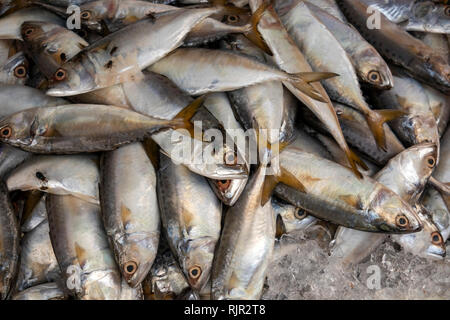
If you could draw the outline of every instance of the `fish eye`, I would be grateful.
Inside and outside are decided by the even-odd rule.
[[[227,17],[227,21],[230,23],[235,23],[239,21],[239,16],[235,15],[228,15]]]
[[[34,32],[34,28],[30,27],[26,28],[23,32],[23,33],[25,36],[29,36]]]
[[[126,274],[131,276],[137,271],[138,267],[137,263],[133,261],[129,261],[124,265],[123,269],[125,273]]]
[[[374,70],[373,70],[369,72],[368,77],[370,81],[378,83],[381,81],[381,77],[379,72]]]
[[[14,70],[14,75],[18,78],[25,78],[27,74],[27,70],[25,66],[21,65],[19,66],[17,66]]]
[[[199,266],[192,266],[188,271],[189,277],[192,279],[197,279],[201,276],[202,270]]]
[[[235,153],[230,151],[224,154],[224,161],[225,165],[227,165],[232,166],[237,164],[237,157]]]
[[[3,127],[0,131],[0,136],[3,138],[7,138],[11,137],[12,133],[12,128],[8,126]]]
[[[442,245],[443,243],[443,239],[440,233],[436,231],[431,234],[432,243],[436,245]]]
[[[296,209],[294,213],[295,218],[299,219],[297,220],[302,220],[302,219],[306,218],[307,214],[306,211],[300,208],[296,208]]]
[[[91,18],[91,12],[87,10],[86,10],[82,12],[81,13],[80,15],[81,19],[86,20]]]
[[[450,6],[446,6],[444,10],[445,15],[450,16]]]
[[[55,80],[60,81],[64,80],[66,77],[66,71],[63,69],[61,68],[57,70],[54,75]]]
[[[435,158],[432,156],[428,156],[426,160],[427,166],[430,168],[434,168],[434,167],[436,163]]]
[[[221,192],[225,192],[229,187],[231,183],[231,180],[217,180],[217,185],[219,189]]]
[[[409,222],[405,215],[400,215],[396,217],[396,222],[397,226],[402,227],[403,227],[403,228],[407,226]]]

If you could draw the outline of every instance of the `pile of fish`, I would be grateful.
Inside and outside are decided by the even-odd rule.
[[[450,113],[450,6],[440,1],[382,0],[238,0],[220,1],[192,0],[0,0],[0,298],[26,300],[33,299],[260,299],[277,238],[320,224],[335,236],[325,249],[343,270],[364,259],[388,237],[412,254],[443,264],[450,232],[450,129],[446,131]],[[245,144],[209,138],[208,133],[241,139]],[[252,162],[246,146],[257,140],[257,160]],[[178,158],[179,150],[187,145],[190,152]],[[262,144],[261,129],[270,130]],[[200,161],[208,154],[215,161]]]

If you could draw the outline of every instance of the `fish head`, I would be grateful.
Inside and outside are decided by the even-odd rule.
[[[438,152],[437,146],[433,143],[423,143],[412,146],[398,155],[398,158],[393,159],[398,161],[397,166],[401,171],[403,180],[405,180],[404,185],[411,186],[411,190],[408,191],[421,194],[428,180],[436,167],[438,156],[437,152]]]
[[[418,144],[426,142],[432,143],[436,145],[438,150],[438,156],[439,154],[439,150],[440,142],[438,129],[437,125],[436,120],[432,114],[430,113],[425,114],[421,113],[422,114],[411,114],[405,117],[400,118],[402,130],[406,136],[409,143],[414,144]]]
[[[387,64],[383,61],[381,57],[374,57],[371,55],[362,55],[360,66],[358,69],[359,75],[363,80],[364,82],[368,83],[377,88],[385,90],[393,88],[394,82],[392,73]]]
[[[24,85],[28,78],[29,70],[29,64],[23,52],[18,52],[7,60],[0,68],[0,78],[3,84],[22,84]]]
[[[38,122],[38,108],[33,109],[30,109],[19,112],[4,118],[0,122],[0,141],[19,147],[24,146],[29,146],[32,142],[35,136],[45,133],[46,129],[46,125]]]
[[[49,84],[49,88],[46,93],[47,95],[60,97],[67,96],[71,96],[89,92],[99,88],[95,81],[95,71],[92,64],[81,56],[77,56],[77,57],[66,63],[56,70]]]
[[[127,235],[126,241],[119,241],[119,243],[123,243],[118,250],[117,255],[119,258],[119,267],[124,278],[131,287],[136,287],[143,281],[152,266],[156,256],[159,239],[159,234],[151,234],[136,233]]]
[[[420,231],[423,227],[416,213],[415,209],[411,207],[408,203],[395,193],[380,183],[379,187],[369,205],[369,213],[372,218],[372,225],[375,225],[380,232],[397,233],[407,233]]]
[[[53,23],[33,21],[27,21],[22,24],[21,29],[21,34],[24,42],[28,50],[32,55],[38,56],[46,56],[48,63],[52,63],[55,65],[60,66],[75,56],[84,48],[88,46],[87,42],[75,33],[67,29]],[[54,72],[56,69],[48,75],[53,76]],[[38,66],[42,68],[46,66]]]
[[[424,2],[418,2],[414,5],[412,9],[412,13],[408,22],[406,29],[410,31],[417,31],[437,33],[450,33],[450,5],[446,4],[440,4],[434,3],[430,1]]]
[[[239,198],[243,191],[248,181],[248,177],[243,179],[233,179],[223,180],[207,179],[216,195],[225,205],[230,206],[234,205]]]
[[[104,31],[102,21],[109,18],[109,12],[113,9],[110,4],[113,6],[115,1],[92,1],[94,2],[84,4],[80,6],[80,13],[81,23],[85,26],[91,31],[100,32]]]
[[[419,232],[407,234],[395,237],[395,240],[407,251],[414,253],[414,254],[425,258],[429,258],[435,260],[442,260],[446,255],[446,251],[445,242],[437,226],[433,222],[430,215],[427,212],[425,208],[421,207],[417,208],[419,217],[423,225],[423,229]]]
[[[188,282],[193,290],[200,291],[208,281],[210,277],[211,269],[214,256],[216,241],[208,237],[192,240],[188,240],[182,247],[183,256],[181,264],[184,273]]]

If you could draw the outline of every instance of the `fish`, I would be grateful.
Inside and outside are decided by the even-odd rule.
[[[150,271],[144,281],[144,295],[146,300],[174,300],[185,292],[190,290],[190,287],[182,271],[179,267],[177,261],[169,249],[158,254]]]
[[[19,225],[6,187],[3,182],[0,185],[0,204],[1,208],[0,213],[0,299],[5,300],[8,296],[13,285],[13,280],[17,272],[20,249],[20,240]]]
[[[19,52],[9,58],[4,64],[0,66],[0,84],[9,85],[24,85],[28,79],[28,75],[29,71],[28,69],[29,65],[28,61],[23,52]]]
[[[367,158],[376,164],[382,166],[386,164],[392,157],[404,150],[404,146],[387,124],[383,125],[384,134],[386,138],[386,146],[385,150],[380,150],[363,116],[360,112],[348,106],[337,102],[333,102],[333,106],[335,110],[346,141],[356,150],[361,153]],[[307,110],[303,107],[302,111],[302,115],[305,121],[306,122],[321,132],[328,133],[322,124]]]
[[[423,226],[423,229],[410,235],[391,235],[392,239],[401,244],[404,249],[423,257],[438,259],[445,255],[445,247],[442,242],[442,238],[437,228],[427,216],[424,209],[418,206],[418,201],[436,165],[437,153],[437,147],[431,143],[422,143],[409,148],[392,158],[385,167],[374,176],[377,181],[389,188],[413,206],[419,220]],[[345,266],[358,263],[365,258],[382,243],[386,240],[386,235],[370,233],[346,228],[339,227],[335,238],[330,247],[331,255]],[[440,239],[433,240],[435,235]]]
[[[391,122],[390,126],[394,131],[397,136],[404,144],[408,146],[424,142],[430,142],[434,143],[440,148],[438,129],[435,117],[430,107],[428,97],[421,83],[403,74],[399,73],[393,69],[394,75],[395,86],[392,90],[380,92],[377,94],[373,93],[373,97],[374,101],[377,106],[388,105],[394,108],[406,112],[404,116]]]
[[[389,189],[369,177],[365,176],[361,180],[354,176],[349,169],[336,163],[294,147],[288,147],[280,153],[280,168],[287,171],[301,182],[304,187],[303,191],[280,184],[275,188],[275,195],[292,204],[308,211],[316,217],[333,223],[358,230],[385,233],[406,233],[418,231],[422,228],[414,211],[410,205]]]
[[[161,154],[157,180],[158,186],[157,190],[162,222],[170,247],[191,288],[198,292],[202,289],[209,279],[216,245],[219,239],[221,227],[222,205],[210,187],[205,178],[194,174],[182,165],[176,165],[167,157]],[[190,201],[197,196],[197,202]]]
[[[316,223],[319,220],[313,216],[309,215],[305,210],[296,207],[272,197],[272,205],[274,213],[276,217],[276,233],[277,238],[281,237],[283,234],[287,234],[301,230],[305,230]]]
[[[122,278],[121,287],[121,291],[120,295],[119,300],[144,300],[142,285],[140,283],[138,286],[134,287],[129,286],[129,285],[125,278]]]
[[[47,219],[46,219],[32,230],[26,233],[21,240],[21,252],[17,276],[14,288],[15,292],[19,292],[31,287],[41,284],[61,280],[61,274],[59,266],[54,253],[49,234],[49,227]]]
[[[45,193],[35,190],[30,192],[29,191],[25,202],[20,223],[21,225],[21,232],[26,233],[31,231],[41,224],[43,221],[47,220],[47,214],[45,204]]]
[[[313,4],[325,11],[329,14],[333,16],[343,22],[347,22],[347,20],[336,3],[335,0],[313,0],[315,1],[308,0],[308,2]]]
[[[389,89],[393,87],[393,77],[388,65],[372,45],[367,42],[354,27],[347,23],[343,22],[311,3],[305,2],[307,6],[315,15],[332,33],[342,46],[349,56],[359,78],[364,84],[372,86],[379,89]]]
[[[181,89],[191,95],[196,96],[211,92],[225,91],[229,91],[252,85],[269,81],[282,81],[291,82],[303,88],[306,87],[308,92],[311,92],[309,82],[314,82],[326,78],[333,77],[337,74],[331,73],[311,73],[307,72],[293,75],[286,73],[251,59],[226,50],[215,50],[200,48],[179,48],[164,58],[153,64],[148,70],[164,75],[174,82]],[[310,93],[317,99],[321,99],[321,95]],[[214,69],[221,65],[220,73]]]
[[[120,297],[121,289],[121,278],[108,243],[108,239],[102,223],[100,206],[89,203],[69,195],[55,195],[49,194],[46,198],[46,205],[50,230],[50,238],[67,290],[79,300],[116,300]]]
[[[227,180],[232,178],[239,179],[245,179],[247,173],[247,169],[241,161],[236,164],[228,163],[223,163],[223,155],[228,154],[233,151],[231,147],[224,144],[220,146],[218,143],[213,143],[206,141],[200,143],[194,132],[194,136],[182,135],[171,129],[151,134],[151,139],[158,144],[163,152],[168,156],[184,165],[192,171],[203,176],[213,179],[222,180]],[[214,106],[208,102],[212,97],[208,96],[194,100],[188,95],[182,91],[166,77],[158,74],[144,71],[142,81],[122,84],[123,93],[129,107],[140,113],[150,116],[168,120],[172,120],[188,105],[194,105],[198,104],[200,110],[202,109],[201,105],[209,104],[211,110]],[[196,159],[203,159],[203,156],[209,152],[212,147],[216,148],[213,161],[205,163]],[[179,155],[180,149],[187,145],[191,146],[191,153]],[[195,112],[190,122],[195,124],[194,116],[199,112]],[[219,117],[219,111],[214,114]],[[197,120],[203,121],[206,119],[202,118]],[[222,122],[226,120],[221,117]]]
[[[450,238],[450,211],[447,204],[442,196],[439,191],[431,187],[427,187],[425,191],[423,196],[422,201],[423,206],[427,209],[431,216],[433,223],[437,226],[444,242]]]
[[[57,70],[66,62],[69,61],[90,44],[74,32],[59,25],[47,22],[40,22],[26,21],[21,26],[21,34],[27,51],[40,70],[48,79],[52,79]]]
[[[370,14],[367,11],[368,5],[362,1],[337,0],[336,1],[347,18],[358,30],[364,38],[376,48],[381,55],[391,62],[406,69],[408,73],[418,80],[432,86],[437,89],[443,92],[449,92],[450,84],[450,67],[445,59],[439,55],[431,48],[405,31],[394,23],[389,21],[384,15],[380,15],[380,19],[379,28],[368,29],[367,20]]]
[[[59,195],[70,195],[94,204],[99,204],[99,194],[97,186],[100,180],[98,161],[98,156],[94,154],[90,155],[64,155],[60,156],[50,155],[35,155],[11,172],[6,181],[7,186],[10,191],[19,190],[25,191],[36,190]]]
[[[20,29],[23,22],[28,21],[42,21],[54,23],[63,26],[65,21],[58,16],[51,12],[38,7],[30,7],[28,8],[24,8],[14,12],[4,17],[0,17],[0,39],[9,39],[22,40]]]
[[[216,300],[255,300],[261,297],[268,265],[270,261],[274,247],[275,231],[275,218],[271,202],[262,204],[266,169],[266,164],[262,163],[247,184],[243,194],[235,204],[227,210],[219,244],[215,254],[212,271],[212,282],[211,299]]]
[[[152,118],[124,108],[104,105],[73,104],[52,107],[38,108],[31,108],[3,118],[0,122],[0,140],[9,144],[34,153],[48,153],[67,154],[85,152],[95,152],[112,150],[124,144],[134,142],[144,138],[164,128],[183,128],[186,124],[185,119],[164,120]]]
[[[362,112],[380,148],[384,150],[386,143],[383,128],[383,123],[398,117],[403,113],[390,110],[372,110],[364,98],[360,87],[355,69],[346,51],[328,28],[319,20],[314,12],[308,8],[308,5],[303,2],[294,0],[284,2],[276,1],[276,10],[292,38],[299,48],[304,54],[314,71],[327,72],[336,72],[339,76],[324,81],[324,86],[328,93],[331,99],[349,105]],[[322,41],[326,42],[327,46],[321,45]],[[323,40],[320,42],[316,41],[317,37]]]
[[[440,137],[442,137],[446,129],[449,122],[450,114],[450,97],[447,95],[445,95],[431,87],[426,85],[422,85],[428,98],[430,109],[434,116],[436,121],[438,133]]]
[[[46,93],[51,96],[70,96],[87,92],[135,79],[141,71],[164,57],[182,44],[184,39],[189,31],[202,20],[218,11],[220,9],[214,8],[186,9],[178,10],[161,14],[158,18],[148,18],[137,22],[119,30],[101,39],[82,51],[83,52],[55,72],[52,83]]]
[[[0,146],[0,177],[3,179],[14,169],[32,156],[32,154],[28,152],[23,151],[20,149],[2,143]]]
[[[64,99],[51,97],[47,96],[39,90],[31,87],[16,84],[14,85],[1,84],[0,87],[0,99],[2,102],[2,108],[0,108],[0,119],[11,115],[15,113],[35,107],[47,107],[68,104],[69,102]]]
[[[68,300],[68,295],[64,291],[59,284],[55,282],[46,283],[34,286],[27,289],[18,293],[11,297],[12,300]]]
[[[205,100],[204,106],[220,123],[225,130],[225,133],[230,132],[231,136],[236,136],[240,139],[246,139],[241,125],[235,117],[229,100],[225,93],[218,92],[208,95]],[[216,179],[208,179],[208,182],[218,198],[227,206],[233,206],[236,202],[242,193],[248,180],[248,176],[241,179],[224,179],[220,180]],[[237,150],[235,154],[238,163],[246,161],[246,150],[243,150],[241,145],[238,142],[235,146]],[[233,164],[225,162],[226,167]],[[247,173],[249,170],[248,163],[246,163]]]
[[[446,34],[450,33],[450,25],[449,20],[450,14],[448,5],[443,3],[442,4],[431,1],[419,1],[397,0],[380,1],[370,0],[362,0],[363,3],[380,12],[390,21],[397,24],[401,27],[408,31],[417,31],[435,33],[441,33]]]
[[[106,153],[102,156],[101,169],[100,194],[103,220],[106,232],[113,246],[116,259],[123,277],[132,288],[138,287],[149,271],[155,258],[158,246],[160,230],[160,218],[156,192],[156,172],[141,143],[133,143]]]
[[[298,73],[303,71],[312,72],[313,70],[288,33],[273,8],[268,7],[262,15],[257,27],[262,37],[273,54],[273,59],[280,69],[290,73]],[[359,175],[356,165],[359,161],[349,149],[338,123],[337,118],[327,94],[321,83],[317,82],[311,84],[312,88],[318,92],[323,98],[325,102],[321,102],[312,98],[291,84],[284,82],[285,86],[317,116],[329,129],[340,146],[346,153],[351,166],[357,175]],[[243,52],[249,47],[242,38],[236,37],[233,41],[232,46]],[[250,6],[253,11],[257,10],[261,7],[262,1],[251,1]]]

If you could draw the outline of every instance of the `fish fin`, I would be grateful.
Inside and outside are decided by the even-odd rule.
[[[261,199],[261,205],[265,205],[270,199],[274,190],[278,183],[282,183],[297,190],[302,192],[306,192],[304,185],[292,174],[286,170],[281,167],[279,173],[276,175],[272,175],[266,176],[263,187]]]
[[[80,246],[79,245],[76,241],[75,243],[75,248],[76,258],[80,267],[83,268],[86,262],[86,250]]]
[[[316,82],[321,80],[325,80],[331,78],[339,76],[340,75],[335,73],[329,72],[302,72],[295,75],[299,77],[307,83]]]
[[[375,139],[377,144],[382,150],[386,151],[386,141],[384,129],[383,124],[386,122],[402,116],[406,114],[404,111],[387,109],[385,110],[373,110],[368,114],[365,115],[366,120],[369,127]]]
[[[121,208],[121,220],[124,227],[124,229],[129,222],[130,220],[130,217],[132,214],[131,210],[122,203]]]
[[[346,203],[352,207],[356,208],[358,207],[359,199],[357,196],[353,195],[342,195],[338,197],[338,198]]]
[[[428,181],[429,184],[431,185],[438,191],[443,195],[450,195],[450,183],[444,183],[431,176]]]
[[[252,14],[251,21],[251,25],[252,27],[250,31],[244,34],[244,36],[259,48],[269,55],[271,56],[273,55],[270,49],[266,43],[262,36],[258,30],[258,26],[259,22],[265,11],[269,6],[269,4],[263,2],[259,8]]]
[[[358,165],[362,168],[367,171],[369,169],[365,163],[350,149],[346,149],[345,152],[347,159],[351,167],[351,169],[356,176],[360,179],[364,178],[363,177],[363,176],[358,170],[357,165]]]
[[[336,74],[329,73],[325,73],[317,72],[319,73],[311,72],[306,72],[308,73],[289,74],[289,80],[292,84],[294,86],[303,93],[314,99],[324,103],[330,102],[318,91],[309,83],[323,79],[327,79]]]
[[[189,131],[192,138],[193,136],[194,138],[194,127],[192,123],[190,122],[191,118],[195,115],[198,110],[203,104],[206,98],[207,94],[206,94],[197,98],[193,101],[180,112],[177,114],[173,121],[175,126],[175,129],[179,128],[183,128]]]

